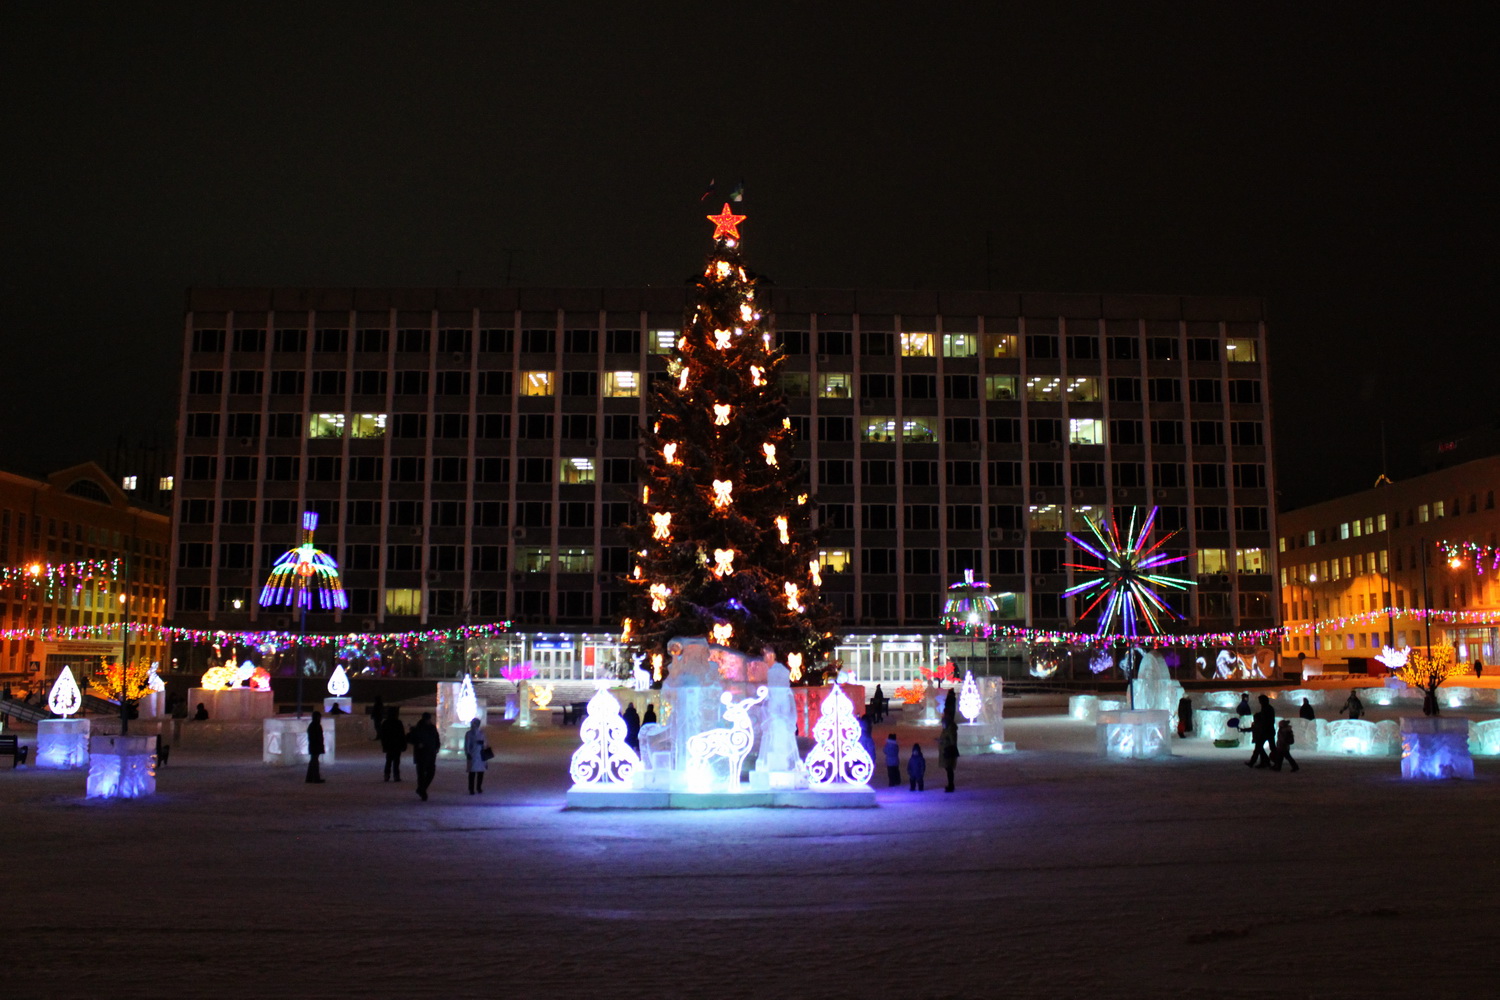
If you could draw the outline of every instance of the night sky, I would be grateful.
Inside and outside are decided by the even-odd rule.
[[[171,436],[185,289],[193,285],[489,285],[676,285],[698,265],[710,235],[698,197],[710,179],[746,182],[746,251],[779,285],[1262,295],[1268,300],[1277,458],[1283,508],[1367,487],[1380,470],[1380,424],[1386,420],[1393,472],[1412,471],[1419,443],[1494,423],[1496,227],[1493,36],[1476,5],[1136,4],[540,4],[131,4],[8,3],[0,14],[4,172],[0,468],[37,473],[101,455],[118,434]]]

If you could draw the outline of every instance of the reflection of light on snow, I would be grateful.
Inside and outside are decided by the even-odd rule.
[[[64,665],[48,696],[48,706],[50,711],[59,716],[67,717],[78,711],[81,706],[81,692],[69,667]]]
[[[348,696],[350,684],[343,666],[339,665],[330,677],[326,686],[328,695],[337,698]]]
[[[754,740],[748,709],[764,700],[769,692],[767,686],[759,686],[755,697],[736,701],[732,692],[726,691],[721,696],[724,718],[731,723],[730,727],[715,728],[691,735],[687,740],[689,782],[695,785],[698,774],[709,775],[711,760],[723,757],[728,763],[727,784],[731,789],[739,789],[741,765]]]
[[[958,701],[958,708],[969,723],[973,723],[979,716],[982,706],[982,701],[972,671],[966,671]]]
[[[459,689],[454,700],[454,718],[461,725],[467,725],[478,716],[477,700],[470,675],[465,674],[460,682]]]

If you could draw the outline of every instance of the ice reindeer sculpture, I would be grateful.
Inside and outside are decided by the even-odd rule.
[[[567,797],[569,807],[616,808],[712,808],[758,806],[874,806],[874,794],[864,781],[811,789],[808,769],[799,755],[795,726],[796,708],[788,668],[769,653],[759,658],[697,638],[674,638],[668,645],[670,671],[660,691],[659,722],[640,727],[638,767],[573,770],[575,782]],[[615,695],[603,690],[589,703],[589,718],[612,730],[611,721],[624,729]],[[580,755],[591,749],[587,734]]]

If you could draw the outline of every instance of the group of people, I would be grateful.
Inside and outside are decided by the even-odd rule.
[[[956,763],[959,756],[955,693],[950,689],[946,698],[938,743],[939,762],[946,774],[947,781],[944,791],[950,793],[955,792],[955,775]],[[887,769],[888,787],[897,787],[902,783],[901,770],[901,746],[895,733],[889,733],[882,748]],[[913,743],[907,762],[907,777],[910,791],[925,791],[926,758],[919,743]],[[866,734],[876,712],[876,702],[874,698],[862,722]],[[884,718],[883,705],[879,709],[879,718]],[[877,699],[881,693],[877,685]]]
[[[397,707],[384,708],[379,698],[370,710],[376,726],[375,738],[385,755],[383,781],[401,782],[401,757],[408,746],[412,751],[412,761],[416,774],[416,793],[422,801],[429,801],[429,790],[436,773],[436,764],[441,745],[441,737],[430,712],[424,712],[418,721],[409,728],[401,721]],[[464,735],[464,749],[469,795],[483,794],[484,779],[493,751],[489,746],[481,721],[475,717]],[[306,778],[307,783],[324,783],[320,770],[320,758],[327,751],[322,728],[322,713],[314,710],[307,731],[309,760]]]
[[[1254,713],[1251,730],[1253,750],[1250,760],[1245,763],[1249,767],[1268,767],[1279,772],[1284,764],[1289,764],[1293,773],[1300,769],[1291,752],[1295,739],[1290,720],[1284,719],[1277,723],[1274,709],[1267,695],[1262,694],[1258,698],[1260,708]],[[1248,694],[1241,702],[1242,707],[1248,711]],[[1304,698],[1304,707],[1310,708]]]

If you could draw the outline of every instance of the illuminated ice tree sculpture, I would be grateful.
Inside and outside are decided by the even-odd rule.
[[[343,588],[337,563],[333,558],[315,547],[312,540],[319,520],[316,512],[305,511],[302,518],[303,542],[277,559],[259,598],[261,607],[285,606],[298,609],[301,635],[305,636],[307,611],[315,605],[321,610],[343,610],[348,608],[348,598]],[[303,706],[303,671],[301,663],[296,663],[297,689],[297,717],[301,719]]]
[[[1440,710],[1435,692],[1445,681],[1461,672],[1457,663],[1454,646],[1442,641],[1428,649],[1411,649],[1401,664],[1394,671],[1396,676],[1408,685],[1424,692],[1423,714],[1438,715]]]
[[[822,599],[818,552],[802,465],[794,459],[795,437],[777,376],[783,359],[773,340],[768,295],[741,259],[738,217],[726,205],[714,222],[713,247],[695,281],[695,295],[663,381],[651,396],[652,418],[645,435],[637,521],[633,528],[635,563],[626,581],[630,595],[621,637],[656,665],[672,637],[701,636],[759,658],[769,648],[784,662],[806,661],[809,680],[821,678],[821,664],[839,641],[833,609]]]

